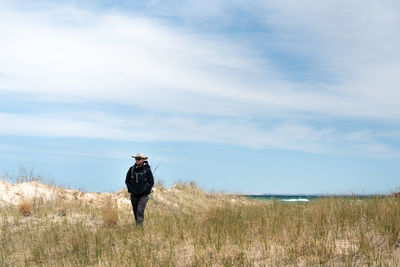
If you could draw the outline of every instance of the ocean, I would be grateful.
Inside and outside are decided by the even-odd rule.
[[[356,199],[360,200],[367,199],[375,197],[384,197],[387,195],[362,194],[364,195],[294,195],[274,194],[266,194],[262,195],[244,195],[245,197],[259,199],[267,201],[273,200],[283,202],[307,202],[323,198],[341,198]]]

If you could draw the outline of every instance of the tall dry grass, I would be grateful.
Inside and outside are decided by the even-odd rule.
[[[18,205],[18,209],[22,215],[27,216],[33,215],[32,214],[32,202],[33,201],[22,198],[19,202]]]
[[[103,215],[103,220],[104,224],[110,226],[117,225],[118,223],[118,207],[117,200],[112,198],[113,197],[107,197],[104,201],[102,209]]]
[[[108,228],[104,218],[104,207],[111,204],[111,209],[115,209],[115,202],[103,202],[103,206],[83,202],[79,198],[68,201],[68,211],[60,215],[60,210],[65,210],[65,202],[59,200],[38,205],[30,217],[21,216],[17,208],[10,207],[2,208],[0,222],[0,266],[50,265],[139,266],[221,266],[340,265],[386,265],[395,266],[400,264],[400,248],[398,248],[400,233],[400,199],[391,197],[383,198],[373,198],[364,200],[339,198],[329,198],[298,204],[272,201],[266,202],[242,199],[238,197],[207,194],[192,184],[181,184],[172,189],[155,190],[148,204],[143,228],[136,227],[130,205],[120,205],[117,216],[119,222]],[[109,216],[115,218],[115,214]]]

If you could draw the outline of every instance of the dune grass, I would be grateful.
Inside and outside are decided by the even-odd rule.
[[[0,230],[0,266],[50,265],[61,266],[89,265],[94,266],[247,266],[284,265],[389,265],[394,266],[400,264],[400,248],[398,248],[400,233],[400,198],[373,198],[360,201],[356,199],[328,198],[300,204],[270,201],[244,200],[238,197],[207,194],[192,184],[180,184],[173,190],[158,188],[151,197],[146,211],[144,227],[135,227],[130,205],[120,205],[116,208],[116,202],[107,197],[100,205],[83,202],[79,198],[70,200],[57,199],[31,206],[31,216],[24,216],[17,207],[1,207]]]
[[[32,213],[32,202],[29,200],[23,199],[22,198],[18,204],[18,209],[22,215],[26,216],[30,216]]]

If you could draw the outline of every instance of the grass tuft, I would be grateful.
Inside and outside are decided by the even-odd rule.
[[[23,198],[19,201],[18,205],[18,209],[20,213],[24,216],[31,216],[32,214],[32,208],[33,204],[32,201]]]
[[[117,201],[116,199],[112,199],[111,196],[108,196],[104,201],[102,209],[103,216],[103,220],[104,224],[110,226],[114,226],[118,224],[118,206]]]

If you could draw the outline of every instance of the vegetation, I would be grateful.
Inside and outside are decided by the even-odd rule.
[[[97,199],[88,200],[82,192],[69,192],[74,196],[69,199],[67,191],[57,188],[52,198],[47,200],[36,197],[28,208],[10,205],[0,207],[0,266],[50,265],[63,266],[79,265],[146,266],[250,266],[281,265],[388,265],[400,265],[400,197],[374,198],[361,201],[357,199],[327,198],[301,204],[253,200],[221,194],[207,194],[193,183],[177,185],[170,189],[158,184],[150,198],[146,211],[144,227],[136,227],[126,191],[105,195],[99,194]],[[29,216],[24,216],[24,209],[29,210]]]
[[[22,215],[26,216],[30,216],[32,213],[32,202],[28,200],[22,198],[18,204],[18,209],[21,213]]]
[[[103,208],[102,206],[103,212],[103,222],[107,225],[117,225],[118,221],[118,208],[117,201],[116,199],[112,199],[109,195],[104,201]]]

